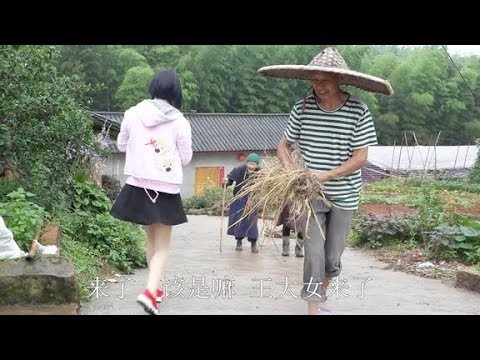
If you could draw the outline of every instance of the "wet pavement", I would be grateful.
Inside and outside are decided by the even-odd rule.
[[[203,314],[220,315],[225,314],[300,315],[306,313],[306,304],[299,296],[302,279],[303,259],[293,255],[294,240],[291,244],[291,256],[281,257],[281,239],[260,238],[259,254],[251,254],[249,242],[244,241],[244,251],[235,252],[235,239],[230,236],[223,236],[223,252],[219,252],[220,232],[220,217],[200,216],[189,216],[189,223],[175,227],[170,255],[166,268],[165,288],[168,296],[160,306],[161,315],[180,314]],[[343,256],[343,273],[330,285],[328,305],[334,314],[480,314],[480,294],[471,291],[455,288],[436,279],[429,279],[390,270],[383,270],[386,264],[374,259],[370,254],[358,249],[347,248]],[[145,285],[148,272],[143,268],[134,274],[115,277],[116,283],[92,279],[96,286],[92,287],[90,301],[82,304],[80,313],[87,315],[111,315],[115,314],[142,315],[146,312],[134,301]],[[228,219],[224,218],[224,230]]]

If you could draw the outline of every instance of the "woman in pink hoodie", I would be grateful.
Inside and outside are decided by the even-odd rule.
[[[126,111],[117,140],[118,149],[126,154],[126,161],[124,171],[128,178],[112,208],[111,215],[121,220],[143,225],[148,238],[147,249],[147,259],[149,274],[147,286],[137,299],[147,312],[158,315],[158,303],[163,293],[159,286],[167,257],[171,236],[172,226],[188,222],[183,207],[180,192],[183,177],[182,168],[191,161],[192,153],[191,126],[180,111],[182,96],[181,84],[175,70],[164,70],[155,75],[150,84],[151,99],[143,101]]]

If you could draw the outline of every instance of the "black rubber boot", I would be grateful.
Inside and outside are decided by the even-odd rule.
[[[249,240],[251,243],[251,249],[252,253],[258,253],[259,251],[257,245],[257,241],[256,239],[254,240]]]
[[[242,243],[242,239],[238,240],[240,239],[237,239],[236,251],[242,251],[243,249]]]
[[[289,256],[290,252],[290,238],[286,236],[283,236],[282,241],[282,256]]]
[[[295,249],[295,256],[300,258],[304,257],[303,253],[303,249],[300,245],[296,244]]]
[[[304,257],[303,251],[304,243],[305,240],[304,239],[303,234],[299,233],[298,232],[296,240],[295,253],[296,257],[297,257],[301,258]]]

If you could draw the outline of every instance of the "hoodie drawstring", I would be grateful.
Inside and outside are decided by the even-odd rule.
[[[153,191],[154,191],[156,195],[155,196],[155,197],[150,196],[150,195],[147,189],[145,187],[144,189],[147,195],[152,202],[153,203],[155,204],[157,199],[158,199],[159,195],[159,192],[154,190],[150,190]]]

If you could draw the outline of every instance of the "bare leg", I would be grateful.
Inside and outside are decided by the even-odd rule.
[[[314,302],[307,302],[308,306],[308,315],[318,315],[320,305],[324,303]]]
[[[150,266],[150,262],[154,252],[154,246],[153,229],[153,225],[144,225],[143,228],[147,236],[146,249],[146,254],[147,264],[149,268]]]
[[[330,283],[332,279],[333,278],[326,277],[323,282],[323,289],[325,293],[326,294],[327,294],[327,290]]]
[[[149,271],[149,276],[147,285],[147,289],[153,294],[156,294],[156,292],[160,283],[162,275],[166,262],[170,245],[172,226],[161,224],[154,224],[152,227],[153,240],[151,245],[153,249],[153,253],[150,260]]]
[[[325,301],[321,301],[323,302],[308,302],[308,315],[318,315],[319,309],[325,309],[326,304]],[[323,293],[327,294],[327,289],[331,281],[331,278],[325,278],[322,285],[323,289]]]
[[[326,300],[324,301],[315,303],[317,307],[315,310],[312,306],[312,311],[315,311],[315,313],[310,313],[310,306],[309,309],[309,314],[312,315],[318,315],[319,310],[322,309],[327,309],[326,306]],[[326,297],[328,295],[327,292],[328,287],[331,281],[331,278],[325,278],[322,284],[323,289],[323,293],[324,293]]]

